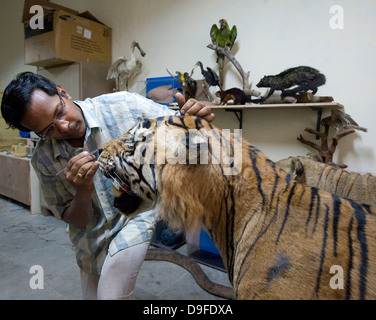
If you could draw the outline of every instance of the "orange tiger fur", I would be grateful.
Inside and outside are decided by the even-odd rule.
[[[174,164],[162,161],[165,156],[160,150],[165,150],[167,158],[186,148],[185,141],[174,138],[178,129],[186,132],[190,129],[214,129],[217,135],[211,139],[208,149],[210,154],[216,144],[230,143],[233,156],[235,139],[225,140],[221,130],[196,117],[166,117],[140,123],[121,138],[106,143],[102,148],[99,160],[101,172],[109,177],[116,173],[130,188],[127,201],[131,202],[134,194],[140,199],[143,207],[156,205],[159,216],[171,225],[178,228],[193,229],[202,226],[208,231],[220,253],[238,299],[376,299],[376,208],[359,204],[318,189],[298,184],[256,148],[243,139],[241,143],[242,166],[239,174],[223,175],[224,163],[213,164],[213,158],[209,158],[208,164]],[[159,148],[149,139],[156,138],[159,127],[166,130],[165,149]],[[155,164],[139,164],[140,155],[148,152],[155,157]],[[122,210],[128,214],[137,214],[140,210],[129,210],[125,202]],[[343,289],[333,288],[343,283]]]

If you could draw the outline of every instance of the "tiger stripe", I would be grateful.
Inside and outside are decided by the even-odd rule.
[[[351,295],[352,280],[351,277],[351,271],[353,267],[353,255],[354,257],[353,248],[353,243],[351,235],[351,230],[353,229],[353,225],[354,217],[351,217],[348,229],[348,234],[347,232],[348,240],[349,256],[348,261],[346,279],[347,277],[346,288],[346,300],[349,300]]]
[[[323,266],[325,259],[325,252],[327,245],[328,232],[329,214],[329,208],[327,204],[325,204],[325,219],[324,228],[323,241],[320,258],[320,263],[317,278],[315,290],[316,295],[318,295],[320,287],[321,282],[321,278],[323,271]]]

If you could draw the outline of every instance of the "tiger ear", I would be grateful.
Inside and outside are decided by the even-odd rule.
[[[297,159],[293,161],[294,166],[295,170],[295,173],[298,177],[303,175],[304,173],[304,167],[302,163],[299,159]]]

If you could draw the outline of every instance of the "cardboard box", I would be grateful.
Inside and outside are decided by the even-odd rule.
[[[11,152],[13,156],[20,157],[26,157],[27,155],[27,150],[26,152],[27,146],[25,145],[14,145],[12,146],[12,150]]]
[[[24,23],[25,39],[25,64],[43,67],[48,67],[73,62],[78,62],[83,61],[92,63],[111,65],[111,28],[101,23],[93,16],[88,11],[80,14],[76,11],[70,9],[50,2],[45,0],[25,0],[22,21]],[[38,21],[36,17],[36,11],[30,14],[30,8],[34,5],[39,5],[43,10],[43,25],[40,29],[34,24],[40,25],[41,17]]]

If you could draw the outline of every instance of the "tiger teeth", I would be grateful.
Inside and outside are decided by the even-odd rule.
[[[113,184],[112,182],[113,187],[114,187],[118,190],[120,190],[120,186],[121,187],[118,181],[117,180],[113,180]]]
[[[115,196],[116,197],[120,197],[122,193],[123,192],[117,189],[113,186],[112,187],[113,192]]]
[[[116,179],[112,179],[112,188],[114,193],[116,197],[118,197],[122,194],[121,193],[125,191],[125,192],[130,190],[129,186],[128,186],[124,184],[120,184]]]

